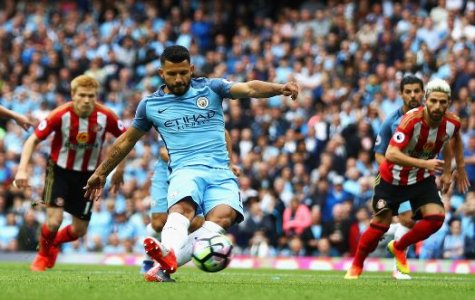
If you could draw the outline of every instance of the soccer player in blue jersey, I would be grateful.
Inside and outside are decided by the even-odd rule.
[[[378,164],[381,164],[385,158],[385,154],[392,136],[397,128],[403,115],[410,110],[421,106],[424,95],[424,88],[423,81],[419,78],[413,75],[408,75],[403,77],[400,83],[400,91],[403,102],[403,106],[401,107],[386,118],[382,125],[378,134],[374,149],[375,153],[375,158]],[[410,202],[407,201],[400,204],[398,211],[399,224],[396,224],[396,228],[394,236],[395,240],[399,240],[414,224]],[[393,278],[398,279],[411,279],[410,275],[401,273],[395,268],[392,274]]]
[[[221,78],[192,78],[194,67],[190,62],[190,53],[185,47],[174,45],[165,48],[160,58],[161,66],[159,73],[165,83],[153,94],[144,98],[139,105],[132,125],[123,136],[113,144],[107,158],[97,169],[87,182],[85,195],[93,199],[98,199],[102,192],[106,177],[134,146],[143,135],[153,127],[160,133],[168,151],[170,159],[168,165],[170,170],[168,196],[168,218],[161,235],[162,243],[150,237],[144,240],[144,246],[147,253],[159,263],[159,269],[156,269],[156,281],[163,281],[163,275],[175,272],[180,262],[186,261],[191,252],[181,250],[187,242],[190,222],[196,214],[197,207],[202,209],[206,220],[201,228],[195,232],[197,236],[201,232],[224,233],[232,224],[241,222],[243,218],[243,207],[240,197],[237,179],[229,167],[229,157],[225,141],[222,103],[225,98],[233,99],[250,97],[255,98],[266,98],[278,95],[290,96],[294,100],[298,95],[298,85],[294,82],[283,84],[265,82],[256,80],[245,82],[233,83]]]
[[[167,150],[161,138],[159,141],[159,156],[154,166],[154,171],[151,180],[151,186],[150,191],[152,200],[150,209],[151,217],[151,222],[147,227],[148,235],[153,236],[160,240],[160,234],[167,219],[168,215],[168,209],[167,194],[169,185],[168,182],[168,165],[169,158]],[[200,212],[192,219],[189,231],[193,232],[202,226],[204,221],[203,214]],[[154,266],[154,261],[150,256],[146,255],[141,268],[141,273],[145,274]],[[229,154],[232,154],[232,143],[227,129],[225,132],[226,144]],[[241,172],[238,166],[231,164],[231,169],[236,176],[239,177]],[[145,280],[150,279],[146,274]]]

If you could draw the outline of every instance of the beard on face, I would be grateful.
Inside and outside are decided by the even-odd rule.
[[[185,83],[187,84],[173,85],[167,85],[168,89],[175,95],[180,96],[184,94],[185,94],[188,89],[190,85],[190,83]]]
[[[439,112],[432,112],[429,114],[431,119],[435,121],[441,121],[443,116],[443,113]]]

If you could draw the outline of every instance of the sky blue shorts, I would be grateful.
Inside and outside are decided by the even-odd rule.
[[[409,201],[406,201],[401,203],[398,210],[398,214],[401,214],[412,210],[412,208]]]
[[[172,206],[185,197],[191,197],[197,206],[201,208],[205,216],[215,207],[222,204],[232,207],[238,214],[236,222],[240,223],[243,219],[243,206],[237,179],[230,169],[218,168],[212,168],[205,166],[190,166],[173,171],[169,179],[170,183],[168,194],[168,207]]]

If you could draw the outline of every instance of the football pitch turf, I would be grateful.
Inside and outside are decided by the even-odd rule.
[[[84,265],[58,264],[54,269],[41,273],[29,271],[29,264],[1,262],[0,267],[0,299],[39,299],[43,300],[70,299],[102,300],[131,299],[143,300],[147,299],[166,300],[188,299],[192,300],[237,299],[243,300],[252,299],[274,300],[281,299],[366,299],[403,299],[408,300],[415,299],[446,300],[475,299],[475,275],[414,273],[411,281],[396,281],[390,277],[390,273],[366,272],[357,280],[343,280],[344,272],[324,271],[301,271],[258,269],[227,269],[217,273],[206,273],[192,267],[181,268],[173,277],[178,281],[174,283],[155,283],[145,282],[138,271],[140,267],[128,266]]]

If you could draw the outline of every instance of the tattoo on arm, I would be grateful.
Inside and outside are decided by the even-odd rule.
[[[112,147],[107,154],[107,159],[101,163],[98,169],[99,173],[108,176],[114,169],[126,156],[130,152],[133,147],[135,143],[130,143],[126,141],[128,140],[123,139],[118,143],[114,143]]]

